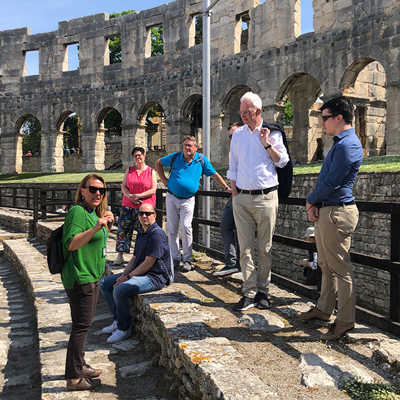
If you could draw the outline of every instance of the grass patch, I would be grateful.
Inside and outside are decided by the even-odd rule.
[[[366,383],[362,382],[359,378],[354,378],[346,381],[343,386],[343,391],[347,394],[354,400],[400,400],[399,390],[395,387],[391,385],[382,383]]]
[[[78,183],[90,172],[69,173],[60,173],[46,174],[35,172],[27,172],[16,175],[0,175],[0,183],[6,184],[9,183],[74,183]],[[104,178],[106,182],[121,182],[124,174],[124,172],[120,171],[115,171],[111,172],[107,171],[95,171]]]

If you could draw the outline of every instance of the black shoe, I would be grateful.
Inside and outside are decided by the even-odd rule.
[[[268,299],[266,294],[261,292],[257,292],[255,299],[256,307],[260,309],[266,309],[270,308],[271,305]]]
[[[245,296],[243,296],[239,302],[235,305],[234,305],[233,309],[236,311],[244,311],[253,307],[255,307],[256,304],[255,299],[249,298]]]

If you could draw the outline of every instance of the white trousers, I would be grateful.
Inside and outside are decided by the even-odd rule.
[[[171,253],[173,260],[180,260],[179,237],[179,224],[181,228],[181,232],[183,252],[183,261],[192,261],[192,244],[193,240],[192,229],[192,224],[195,202],[195,198],[194,196],[188,199],[179,199],[170,193],[167,193],[166,198],[166,204],[168,239]]]

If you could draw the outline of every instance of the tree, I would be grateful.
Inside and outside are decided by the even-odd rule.
[[[22,142],[23,154],[26,154],[29,150],[33,154],[40,152],[41,140],[41,127],[39,121],[35,118],[31,117],[31,118],[26,119],[21,128],[21,133],[23,136]]]
[[[120,63],[121,61],[121,35],[117,35],[110,38],[109,41],[110,64]],[[126,10],[128,11],[123,11],[120,13],[112,13],[109,17],[110,19],[133,13],[137,13],[136,12],[135,10]]]
[[[293,125],[293,108],[289,98],[287,97],[289,96],[285,96],[284,101],[284,107],[282,119],[284,125]]]
[[[151,57],[156,56],[163,55],[164,53],[163,31],[163,27],[164,26],[160,25],[151,28]]]

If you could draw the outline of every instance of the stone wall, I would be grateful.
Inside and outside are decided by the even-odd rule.
[[[134,14],[112,19],[105,13],[60,22],[56,31],[31,35],[28,28],[0,31],[0,121],[1,173],[21,172],[22,166],[21,126],[27,118],[36,117],[42,127],[41,168],[42,172],[61,172],[65,169],[62,153],[63,123],[74,112],[79,116],[81,140],[82,170],[101,170],[112,163],[107,152],[104,134],[104,119],[109,111],[117,110],[122,117],[121,158],[125,169],[130,163],[130,151],[134,144],[147,145],[145,120],[150,108],[157,104],[162,111],[168,152],[178,150],[183,136],[201,127],[193,125],[193,111],[202,94],[201,60],[202,46],[194,44],[194,17],[201,12],[201,0],[180,0]],[[212,47],[211,52],[211,159],[218,165],[226,165],[226,154],[228,150],[227,126],[238,118],[239,98],[247,90],[257,91],[262,98],[265,119],[273,121],[281,119],[283,102],[287,95],[294,106],[294,159],[302,162],[311,160],[315,153],[315,141],[322,134],[315,121],[319,114],[311,109],[319,97],[326,98],[342,93],[352,98],[359,109],[360,121],[365,137],[366,154],[396,154],[400,152],[400,90],[398,54],[400,46],[400,6],[397,0],[313,0],[315,32],[300,35],[300,0],[271,0],[260,4],[258,0],[231,0],[228,6],[221,1],[217,4],[211,18]],[[162,24],[164,31],[164,55],[151,57],[150,28]],[[122,63],[109,65],[108,42],[113,35],[122,35]],[[24,53],[31,50],[39,50],[39,76],[25,76]],[[79,43],[79,69],[68,72],[67,47],[73,43]],[[247,45],[242,44],[242,20],[248,21]]]

